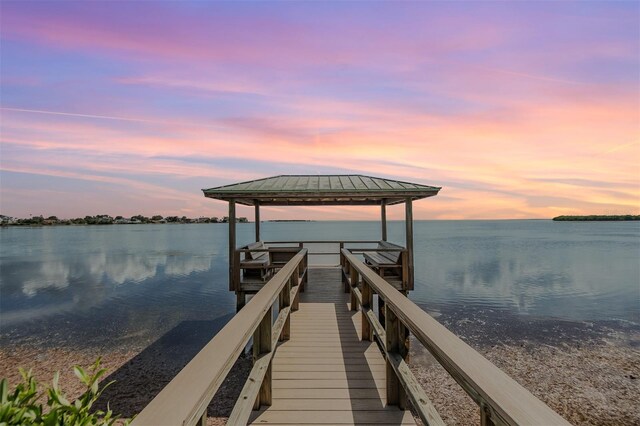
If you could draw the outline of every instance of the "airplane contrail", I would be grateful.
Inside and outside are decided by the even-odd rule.
[[[41,114],[64,116],[85,118],[100,119],[119,121],[135,122],[159,124],[171,124],[184,126],[216,128],[220,129],[225,127],[220,125],[213,125],[197,123],[174,122],[163,120],[156,120],[140,118],[90,114],[74,113],[57,111],[43,110],[30,109],[7,107],[0,107],[0,110],[4,110],[8,111]]]

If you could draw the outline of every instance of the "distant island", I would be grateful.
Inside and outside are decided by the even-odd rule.
[[[228,223],[229,219],[225,216],[220,219],[216,217],[206,217],[192,218],[173,216],[164,217],[160,215],[156,215],[149,217],[138,215],[129,218],[121,216],[117,216],[113,217],[109,215],[86,216],[82,218],[64,219],[60,219],[55,216],[45,217],[41,215],[23,219],[0,215],[0,226],[49,226],[72,225],[113,225],[136,224],[152,224],[193,223]],[[235,219],[237,223],[248,223],[247,217],[239,217]]]
[[[640,215],[596,215],[578,216],[574,216],[565,215],[561,216],[553,217],[553,221],[627,221],[640,220]]]
[[[311,220],[305,220],[287,219],[277,219],[275,220],[269,220],[266,222],[314,222]]]

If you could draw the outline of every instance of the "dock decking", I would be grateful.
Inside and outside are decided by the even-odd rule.
[[[385,360],[376,343],[361,340],[361,316],[359,312],[349,310],[349,296],[343,292],[340,268],[309,268],[309,280],[304,293],[300,293],[299,310],[291,314],[291,336],[289,341],[279,344],[273,359],[273,376],[272,405],[252,413],[251,422],[255,424],[416,424],[410,412],[401,410],[396,406],[386,406],[386,395]]]
[[[253,367],[229,417],[228,424],[238,425],[245,424],[415,424],[412,414],[404,409],[411,406],[423,424],[443,426],[444,422],[407,364],[409,332],[423,345],[479,406],[480,423],[487,426],[532,424],[567,425],[567,421],[421,309],[347,248],[340,248],[340,268],[308,268],[308,249],[300,247],[299,251],[287,262],[145,408],[133,421],[132,426],[156,426],[160,424],[190,426],[207,424],[207,407],[235,362],[253,338]],[[374,313],[374,292],[385,304],[382,324]]]

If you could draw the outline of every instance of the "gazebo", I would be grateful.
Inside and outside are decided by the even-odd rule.
[[[387,241],[386,206],[405,203],[405,227],[408,275],[407,279],[409,288],[413,288],[413,216],[412,203],[417,200],[437,195],[441,188],[438,187],[383,178],[360,175],[280,175],[202,190],[205,197],[227,201],[229,205],[229,274],[230,288],[237,292],[242,292],[234,282],[234,274],[238,267],[234,262],[237,258],[236,235],[236,204],[255,207],[255,241],[260,243],[260,206],[336,206],[341,205],[380,206],[381,224],[381,241]],[[238,304],[244,305],[244,300]]]

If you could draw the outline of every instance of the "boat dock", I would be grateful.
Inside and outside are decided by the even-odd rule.
[[[385,359],[375,342],[362,340],[361,325],[361,316],[350,310],[348,294],[342,292],[341,273],[340,268],[310,268],[308,290],[300,295],[299,310],[291,313],[291,335],[296,337],[280,344],[273,359],[272,372],[272,404],[252,413],[250,421],[255,424],[318,424],[319,420],[332,424],[416,424],[411,413],[386,404]]]
[[[409,334],[424,346],[479,407],[479,424],[484,425],[567,425],[566,421],[528,391],[430,316],[407,297],[414,285],[413,264],[413,201],[438,194],[440,188],[360,175],[328,176],[279,176],[204,190],[207,197],[229,202],[229,290],[236,294],[236,315],[143,410],[133,421],[133,426],[182,425],[206,425],[208,405],[240,355],[251,345],[253,366],[228,420],[231,425],[258,424],[298,425],[303,424],[416,424],[416,419],[426,425],[443,425],[443,421],[409,367]],[[380,207],[381,239],[357,241],[262,241],[260,237],[260,206],[286,206],[291,205],[356,205]],[[238,248],[236,244],[236,203],[255,207],[255,242]],[[405,204],[405,245],[387,242],[386,206]]]

